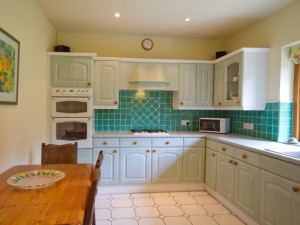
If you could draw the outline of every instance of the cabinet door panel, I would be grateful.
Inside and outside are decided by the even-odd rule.
[[[195,106],[196,100],[195,96],[196,94],[196,64],[180,64],[179,83],[179,100],[181,105],[186,106]]]
[[[196,86],[196,106],[212,106],[213,104],[213,65],[211,64],[197,64],[197,75],[196,79],[197,83]]]
[[[215,190],[216,178],[216,160],[217,154],[216,152],[211,150],[207,148],[206,151],[206,167],[205,182],[208,186],[214,190]]]
[[[223,82],[224,78],[223,67],[223,62],[219,62],[215,64],[214,79],[214,106],[220,107],[221,105],[222,107],[223,95],[223,90],[224,86]]]
[[[183,165],[183,182],[186,183],[197,183],[204,182],[204,174],[205,154],[205,149],[203,148],[185,148],[184,150]]]

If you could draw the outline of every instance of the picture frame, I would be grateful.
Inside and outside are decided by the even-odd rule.
[[[18,105],[18,94],[19,68],[20,46],[20,42],[6,31],[0,27],[0,104]]]

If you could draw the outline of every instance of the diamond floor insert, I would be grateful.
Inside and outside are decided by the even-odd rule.
[[[223,205],[205,191],[195,191],[191,192],[174,192],[152,193],[116,194],[108,195],[97,195],[95,207],[96,221],[96,225],[246,225],[240,219],[233,214]]]

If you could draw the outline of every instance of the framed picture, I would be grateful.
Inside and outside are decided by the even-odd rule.
[[[18,91],[19,69],[19,62],[20,46],[20,42],[0,27],[0,104],[10,104],[17,105],[18,101]]]

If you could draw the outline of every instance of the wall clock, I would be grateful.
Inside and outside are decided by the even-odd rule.
[[[143,49],[149,51],[147,50],[151,50],[152,49],[154,44],[153,45],[153,41],[149,38],[144,38],[146,39],[143,39],[141,44]]]

